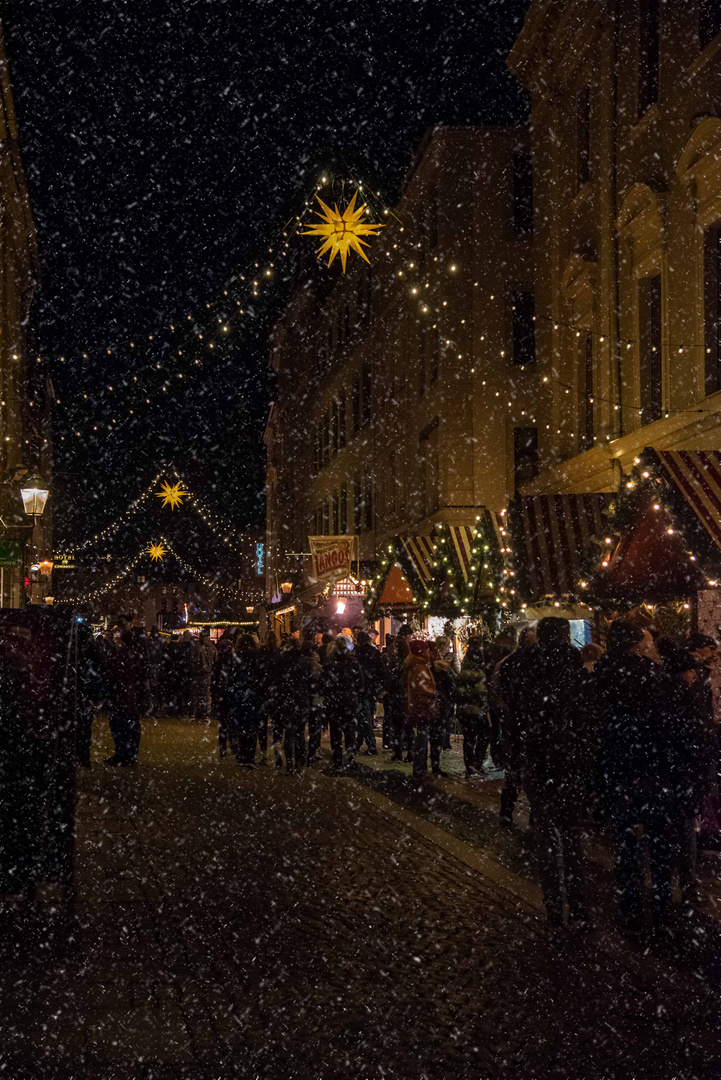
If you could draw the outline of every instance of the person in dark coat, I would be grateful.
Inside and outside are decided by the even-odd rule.
[[[499,768],[503,766],[501,750],[502,724],[504,713],[503,702],[497,697],[498,685],[494,677],[499,663],[513,653],[516,647],[516,627],[509,626],[493,640],[486,643],[483,651],[488,701],[488,713],[489,733],[488,750],[495,766]]]
[[[663,670],[669,684],[667,704],[672,716],[673,755],[672,759],[674,786],[669,793],[669,818],[671,834],[672,858],[678,865],[678,877],[682,900],[685,905],[692,905],[700,900],[696,868],[697,843],[696,834],[696,820],[701,812],[703,799],[708,787],[708,775],[711,756],[711,738],[704,708],[704,694],[697,688],[702,679],[697,660],[687,651],[668,639],[659,639],[657,645],[663,660]]]
[[[596,664],[594,676],[598,700],[605,721],[600,768],[605,797],[616,842],[616,863],[617,893],[627,931],[633,932],[639,927],[641,916],[641,886],[637,826],[641,823],[648,838],[654,915],[657,923],[664,923],[668,915],[671,897],[671,834],[674,821],[679,780],[677,746],[673,709],[669,707],[670,686],[661,666],[661,659],[649,632],[625,620],[615,620],[609,628],[606,653]]]
[[[516,688],[517,673],[522,670],[527,658],[527,650],[537,643],[536,629],[532,627],[524,627],[520,632],[516,650],[498,662],[493,677],[496,699],[502,710],[501,731],[501,742],[504,771],[504,784],[500,798],[500,823],[506,827],[512,826],[515,805],[522,787],[518,740],[520,719]]]
[[[297,639],[291,639],[291,643],[281,657],[278,669],[278,710],[282,720],[287,774],[300,773],[305,765],[305,727],[311,707],[320,670],[320,666],[314,658],[301,651],[300,644]]]
[[[343,766],[343,742],[345,739],[345,767],[353,767],[356,744],[356,728],[358,708],[363,691],[363,675],[356,659],[348,650],[346,638],[339,634],[332,650],[328,649],[326,662],[320,678],[319,692],[324,704],[325,716],[329,725],[333,767],[339,771]]]
[[[261,754],[260,763],[265,764],[267,760],[268,730],[268,722],[270,721],[272,744],[276,768],[282,768],[283,761],[281,752],[283,737],[283,725],[280,704],[280,679],[279,672],[282,656],[276,636],[271,632],[263,646],[259,649],[260,673],[261,716],[259,734],[259,743]]]
[[[527,648],[517,662],[514,680],[514,697],[517,716],[516,747],[522,782],[528,798],[536,831],[539,869],[549,924],[553,928],[562,927],[564,920],[564,898],[567,902],[569,924],[579,925],[587,922],[587,914],[581,841],[582,806],[586,780],[596,749],[587,742],[588,732],[581,707],[584,685],[584,670],[580,655],[570,644],[570,628],[567,619],[543,618],[537,626],[537,643]]]
[[[453,711],[455,707],[455,693],[456,679],[449,662],[441,657],[441,648],[446,639],[439,639],[429,642],[429,650],[431,661],[431,668],[435,682],[438,705],[438,717],[432,722],[429,735],[430,743],[431,770],[434,776],[446,775],[440,769],[440,755],[445,746],[452,720]]]
[[[363,674],[363,685],[358,714],[357,748],[358,752],[365,741],[369,755],[377,755],[376,739],[374,731],[374,721],[377,702],[384,693],[385,674],[380,652],[372,644],[368,633],[361,630],[356,633],[356,643],[354,654]]]
[[[105,662],[106,651],[99,639],[95,639],[88,629],[80,627],[78,633],[77,710],[76,735],[76,762],[83,767],[89,767],[91,763],[90,757],[92,740],[92,727],[95,715],[99,710],[102,702],[108,698],[109,694]]]
[[[404,747],[405,732],[405,723],[404,716],[407,703],[403,662],[398,655],[397,638],[388,634],[382,658],[385,675],[384,681],[386,689],[384,703],[383,743],[392,750],[391,761],[401,761],[405,747],[410,753],[411,746]]]
[[[227,687],[228,711],[231,729],[236,733],[236,761],[247,769],[255,769],[255,756],[258,727],[258,715],[261,704],[258,691],[261,685],[257,646],[251,635],[242,633],[238,638],[229,668],[229,675]]]
[[[164,657],[164,643],[157,626],[153,626],[145,639],[146,659],[149,693],[148,716],[155,717],[160,716],[162,711],[162,688]]]
[[[147,682],[144,651],[136,630],[126,630],[120,634],[109,657],[109,678],[111,689],[111,708],[109,723],[116,750],[104,763],[109,766],[131,766],[137,764],[141,733],[141,714],[147,695]]]
[[[419,780],[426,775],[429,740],[433,731],[432,767],[438,774],[442,741],[439,717],[440,713],[428,642],[422,639],[414,639],[409,642],[410,652],[404,663],[406,679],[407,700],[406,725],[414,732],[413,751],[413,776]]]
[[[211,672],[211,714],[218,723],[219,754],[221,758],[227,756],[228,746],[237,757],[238,735],[230,709],[230,682],[235,663],[235,636],[226,630],[217,643],[217,657]]]
[[[482,638],[478,637],[470,637],[460,671],[456,679],[456,713],[463,736],[463,753],[467,779],[483,773],[483,765],[490,736],[490,730],[488,718],[488,702]]]
[[[308,715],[308,728],[307,765],[311,766],[318,761],[321,744],[323,720],[324,720],[323,711],[317,692],[313,697]],[[300,648],[302,653],[311,659],[318,676],[322,667],[316,641],[316,632],[309,628],[304,631]]]

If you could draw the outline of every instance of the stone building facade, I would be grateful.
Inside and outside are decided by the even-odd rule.
[[[721,413],[721,15],[719,5],[703,0],[667,4],[660,1],[534,0],[507,63],[532,97],[530,124],[534,167],[535,279],[537,338],[539,474],[523,491],[528,494],[611,491],[646,445],[665,450],[719,448]]]
[[[357,534],[361,562],[372,561],[389,538],[406,533],[429,534],[434,525],[473,522],[480,507],[505,508],[517,485],[535,473],[537,376],[533,283],[533,215],[528,137],[523,128],[433,128],[420,148],[398,204],[383,219],[389,224],[372,242],[370,267],[351,255],[346,276],[320,266],[303,277],[271,335],[270,365],[277,379],[277,392],[267,427],[267,595],[278,597],[278,582],[298,569],[310,535]]]
[[[39,279],[39,264],[34,223],[22,164],[9,70],[0,26],[0,297],[0,547],[0,606],[21,607],[27,595],[37,602],[47,590],[48,580],[29,568],[52,554],[52,501],[34,527],[24,513],[20,493],[22,477],[37,469],[49,484],[52,466],[51,415],[52,386],[36,353],[29,355],[28,328],[30,309]],[[26,576],[38,581],[26,591],[24,580]]]

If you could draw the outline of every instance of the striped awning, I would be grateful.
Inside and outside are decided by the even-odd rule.
[[[426,592],[430,592],[433,579],[433,572],[434,550],[432,538],[428,536],[419,536],[405,535],[398,538],[403,550],[410,561],[421,584]]]
[[[530,598],[552,595],[566,595],[576,592],[582,558],[590,542],[603,531],[603,511],[613,497],[610,493],[544,495],[521,498],[518,516],[517,554],[521,556],[526,584]]]
[[[473,527],[465,525],[450,525],[449,529],[457,558],[458,563],[463,579],[467,583],[471,574],[470,568],[473,562],[472,547],[473,547],[475,531]]]
[[[655,450],[656,455],[663,468],[665,475],[684,498],[717,547],[721,550],[721,451],[711,450],[702,451],[698,450],[665,451]]]

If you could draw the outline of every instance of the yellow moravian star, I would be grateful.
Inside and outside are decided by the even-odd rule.
[[[359,237],[373,234],[386,225],[366,223],[360,220],[366,209],[365,204],[356,210],[355,205],[358,192],[355,192],[351,201],[341,215],[336,204],[334,211],[316,196],[323,210],[322,214],[316,211],[320,221],[312,224],[312,228],[300,235],[307,236],[321,236],[326,238],[316,253],[319,259],[330,250],[329,265],[331,265],[336,255],[340,254],[343,270],[345,274],[347,257],[350,249],[356,251],[366,262],[370,262],[362,248],[370,246]]]
[[[163,499],[162,507],[170,505],[171,509],[175,509],[178,506],[182,505],[183,499],[189,492],[182,490],[182,484],[178,483],[171,486],[166,480],[161,487],[160,491],[156,493],[157,497]]]
[[[162,561],[163,557],[167,550],[162,543],[156,544],[150,543],[146,553],[150,555],[152,561]]]

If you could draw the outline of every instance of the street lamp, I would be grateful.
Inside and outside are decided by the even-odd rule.
[[[281,589],[283,594],[287,595],[291,593],[293,584],[290,580],[285,582],[281,583]]]
[[[42,516],[49,493],[48,489],[39,473],[35,470],[30,476],[25,479],[20,491],[26,515],[35,519]]]

